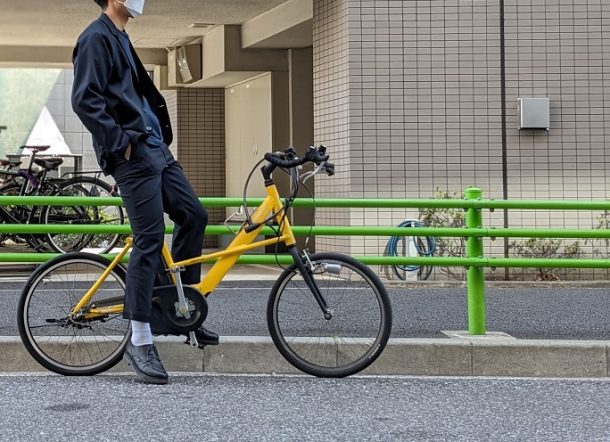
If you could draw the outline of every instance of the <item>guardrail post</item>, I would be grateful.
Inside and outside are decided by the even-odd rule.
[[[484,271],[483,267],[470,265],[467,271],[468,322],[469,334],[474,335],[485,335],[485,300]],[[481,237],[468,237],[466,247],[466,254],[468,258],[483,258],[483,241]],[[466,214],[466,228],[482,228],[482,213],[481,209],[475,208],[468,208]],[[481,199],[482,193],[481,189],[474,187],[470,187],[465,190],[465,196],[467,200],[477,200]]]

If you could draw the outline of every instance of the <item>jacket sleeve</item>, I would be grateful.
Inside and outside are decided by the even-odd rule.
[[[73,55],[74,73],[74,80],[71,101],[73,109],[105,153],[109,156],[121,156],[129,145],[130,138],[107,112],[107,105],[104,93],[112,72],[113,65],[112,56],[106,40],[102,35],[93,33],[88,35],[83,35],[76,45]]]

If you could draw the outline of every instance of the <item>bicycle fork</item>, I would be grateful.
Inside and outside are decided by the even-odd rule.
[[[309,289],[310,289],[326,320],[331,320],[333,316],[333,313],[328,306],[319,288],[312,275],[313,269],[311,263],[306,254],[306,259],[308,260],[310,265],[309,267],[304,263],[297,247],[293,245],[289,247],[289,251],[299,272],[302,276]]]

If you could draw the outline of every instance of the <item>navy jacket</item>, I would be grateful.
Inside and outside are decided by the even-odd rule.
[[[113,172],[115,160],[120,159],[131,142],[133,151],[148,135],[142,97],[146,97],[161,126],[164,144],[170,145],[173,138],[170,121],[164,97],[158,91],[132,47],[132,54],[136,64],[134,71],[131,66],[127,55],[119,40],[120,32],[104,12],[99,18],[88,26],[79,37],[73,53],[74,79],[72,94],[72,107],[85,126],[92,134],[94,147],[99,165],[106,175]]]

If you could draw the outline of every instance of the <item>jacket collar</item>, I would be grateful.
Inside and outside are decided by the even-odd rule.
[[[108,14],[102,13],[98,19],[101,23],[105,24],[109,29],[117,38],[120,36],[120,32],[121,32],[107,15]]]
[[[121,43],[120,38],[122,38],[121,32],[112,21],[105,13],[102,13],[98,20],[102,23],[107,26],[111,33],[114,35],[118,42],[121,49],[127,57],[127,61],[133,58],[135,63],[134,53],[130,58],[126,52],[124,47]],[[133,63],[128,63],[136,79],[139,79],[139,75],[137,71],[137,67],[131,64]]]

